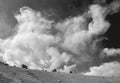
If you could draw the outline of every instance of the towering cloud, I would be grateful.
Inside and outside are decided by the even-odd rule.
[[[51,70],[56,69],[59,71],[63,72],[67,71],[67,72],[71,70],[79,72],[83,66],[87,66],[89,68],[92,64],[92,66],[98,64],[94,62],[98,61],[100,64],[99,59],[103,51],[99,46],[99,42],[103,39],[102,35],[107,31],[110,25],[105,19],[106,15],[113,10],[109,9],[108,5],[107,7],[103,7],[99,5],[95,4],[94,4],[89,7],[89,10],[82,15],[65,19],[65,20],[58,22],[52,21],[54,20],[49,20],[39,11],[32,10],[31,8],[27,7],[20,8],[20,14],[18,14],[14,17],[17,19],[18,23],[15,28],[14,33],[14,35],[6,39],[1,39],[0,44],[0,49],[1,47],[0,53],[0,57],[3,62],[7,63],[12,66],[14,66],[14,65],[19,67],[23,64],[27,65],[29,69],[46,69],[49,71],[53,71]],[[108,52],[104,49],[104,51]]]

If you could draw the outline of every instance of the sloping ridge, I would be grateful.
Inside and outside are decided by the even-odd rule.
[[[46,72],[37,70],[21,69],[23,68],[11,67],[6,65],[2,63],[0,63],[0,83],[120,83],[120,77],[100,77],[88,76],[84,76],[78,73],[79,74],[68,74],[62,73],[50,72]]]

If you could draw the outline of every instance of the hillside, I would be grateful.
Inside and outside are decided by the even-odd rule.
[[[69,74],[61,73],[51,72],[47,72],[36,70],[23,69],[15,67],[10,67],[1,63],[0,64],[0,83],[120,83],[120,78],[118,77],[99,77],[89,76],[85,76],[78,74]]]

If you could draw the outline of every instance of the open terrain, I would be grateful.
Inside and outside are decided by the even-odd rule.
[[[78,73],[79,74],[67,74],[63,73],[51,72],[46,72],[37,70],[33,70],[25,69],[14,67],[10,67],[4,64],[0,63],[0,83],[120,83],[120,77],[102,77],[86,76],[82,75]]]

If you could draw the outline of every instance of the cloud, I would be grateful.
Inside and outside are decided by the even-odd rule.
[[[97,76],[103,76],[107,77],[111,76],[109,77],[114,76],[120,76],[120,70],[119,72],[120,68],[120,63],[118,62],[112,62],[108,63],[103,63],[103,64],[99,66],[95,66],[90,68],[90,72],[83,73],[85,74],[83,75]]]
[[[50,21],[42,17],[40,12],[36,12],[33,10],[27,7],[24,7],[20,9],[21,14],[15,16],[18,22],[18,25],[16,27],[16,34],[12,37],[10,37],[4,40],[1,40],[1,48],[2,52],[1,54],[3,58],[3,61],[7,63],[12,66],[14,66],[15,65],[20,67],[22,63],[23,64],[26,64],[29,68],[34,69],[50,69],[54,66],[56,69],[58,65],[59,67],[59,64],[64,63],[64,62],[63,58],[67,59],[68,58],[66,54],[63,53],[61,56],[56,48],[49,46],[57,42],[56,38],[53,36],[48,34],[48,30],[51,29],[51,25],[52,21]]]
[[[107,57],[120,55],[120,49],[109,48],[105,48],[104,47],[103,52],[106,56]]]
[[[1,60],[8,64],[12,66],[14,66],[14,65],[19,67],[23,64],[27,65],[29,69],[46,69],[49,71],[53,71],[51,70],[56,69],[60,71],[74,70],[78,72],[81,70],[81,67],[86,65],[89,68],[92,64],[92,66],[98,64],[94,62],[98,61],[99,64],[99,56],[101,52],[101,50],[98,45],[101,40],[103,37],[100,38],[99,35],[101,35],[105,33],[108,29],[110,25],[105,19],[106,15],[110,12],[106,12],[108,8],[100,6],[101,5],[94,4],[89,7],[89,11],[86,12],[82,15],[75,17],[67,18],[64,20],[57,22],[56,22],[52,20],[48,20],[40,11],[36,11],[28,7],[24,7],[20,8],[20,14],[18,14],[14,17],[17,19],[18,23],[15,28],[15,34],[12,36],[6,39],[1,39],[0,44],[1,51],[0,54]],[[88,20],[91,19],[91,21]]]

